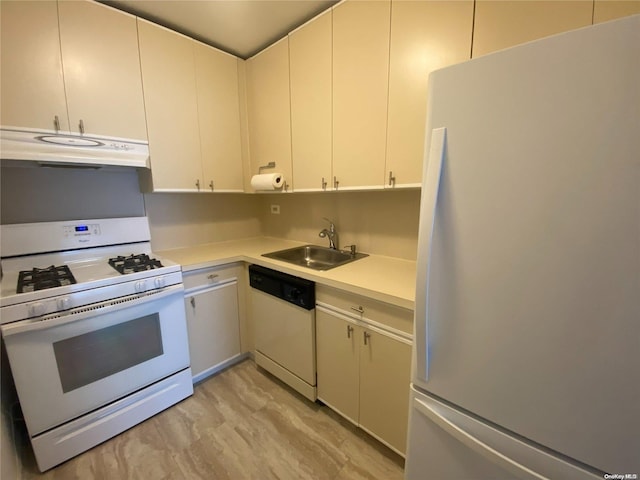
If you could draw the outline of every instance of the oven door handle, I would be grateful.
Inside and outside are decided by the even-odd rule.
[[[160,290],[155,290],[145,293],[128,296],[75,308],[65,312],[49,314],[39,318],[25,320],[7,324],[1,326],[2,336],[7,337],[27,332],[40,331],[64,325],[86,319],[97,314],[103,314],[112,313],[155,300],[158,300],[176,294],[181,294],[184,290],[183,284],[166,287]]]

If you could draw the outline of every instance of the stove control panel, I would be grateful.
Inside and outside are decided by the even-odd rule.
[[[63,225],[63,233],[65,238],[74,237],[82,237],[100,235],[100,224],[77,224],[73,225]]]

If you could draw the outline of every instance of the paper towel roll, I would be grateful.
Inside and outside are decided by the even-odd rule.
[[[271,191],[283,188],[284,182],[284,176],[280,173],[271,173],[269,174],[264,174],[254,175],[251,180],[251,185],[254,190],[263,191],[267,190]]]

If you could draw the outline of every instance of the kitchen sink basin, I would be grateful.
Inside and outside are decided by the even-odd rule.
[[[354,261],[368,256],[367,254],[359,253],[353,254],[325,247],[313,245],[306,245],[264,254],[262,256],[321,271],[331,269]]]

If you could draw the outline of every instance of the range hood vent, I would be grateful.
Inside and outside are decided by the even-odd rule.
[[[79,165],[99,167],[104,165],[128,167],[149,168],[149,151],[148,142],[144,141],[116,138],[111,138],[95,135],[84,135],[28,129],[2,128],[0,132],[0,159],[5,160],[32,161],[42,164]]]

